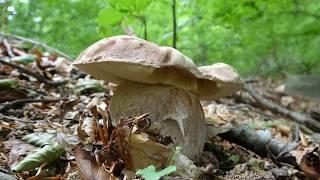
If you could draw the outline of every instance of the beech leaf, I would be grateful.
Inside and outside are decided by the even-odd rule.
[[[36,146],[43,147],[41,146],[49,145],[53,145],[53,141],[56,137],[56,134],[54,133],[48,133],[39,132],[35,133],[32,133],[24,136],[22,139],[23,140],[27,142]]]
[[[110,175],[104,170],[102,165],[100,166],[99,166],[94,157],[90,155],[90,153],[77,147],[75,149],[75,154],[77,167],[80,175],[81,177],[81,179],[88,180],[113,180],[117,178],[113,177]]]
[[[36,168],[45,163],[48,164],[49,164],[59,159],[64,153],[65,152],[63,148],[58,147],[58,146],[47,145],[37,151],[33,154],[28,155],[28,156],[12,168],[12,171],[17,172],[32,170]]]

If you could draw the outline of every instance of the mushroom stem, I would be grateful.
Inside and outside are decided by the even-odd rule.
[[[166,136],[170,136],[173,142],[174,146],[181,146],[184,154],[192,159],[196,158],[203,149],[207,133],[203,110],[198,96],[189,91],[171,86],[158,84],[158,85],[145,84],[128,81],[119,85],[111,101],[110,109],[112,118],[114,120],[118,120],[122,117],[130,117],[146,113],[150,113],[150,118],[152,123],[152,127],[157,127],[161,135]]]

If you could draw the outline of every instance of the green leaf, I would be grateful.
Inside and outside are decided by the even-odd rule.
[[[152,0],[135,0],[135,10],[138,14],[139,13],[143,11],[151,4]]]
[[[233,161],[234,164],[238,164],[240,161],[240,156],[238,155],[231,155],[228,159]]]
[[[74,89],[76,93],[80,94],[90,91],[98,92],[102,92],[105,91],[105,88],[100,81],[92,79],[88,79],[84,80],[79,80],[75,87],[74,88]]]
[[[121,22],[122,18],[123,18],[123,14],[116,10],[112,8],[106,8],[100,11],[96,20],[98,24],[103,25],[114,25]]]
[[[135,0],[107,0],[113,7],[120,11],[130,11],[130,13],[133,9],[134,3]]]
[[[138,20],[140,19],[138,19],[133,16],[127,16],[122,20],[122,24],[128,26],[132,25],[133,24],[137,24],[142,23]]]
[[[111,36],[113,31],[112,32],[112,27],[107,25],[108,26],[101,25],[97,27],[97,32],[102,35],[105,36]]]
[[[0,90],[7,89],[13,89],[17,88],[18,82],[16,80],[12,79],[1,79],[0,82]]]
[[[56,139],[56,133],[51,133],[35,132],[37,133],[32,133],[24,136],[22,139],[23,140],[27,142],[36,146],[40,146],[41,147],[47,145],[52,145],[54,144],[53,140]]]
[[[155,167],[152,165],[151,165],[147,167],[148,168],[138,170],[136,173],[137,175],[141,175],[145,180],[157,180],[164,176],[169,175],[171,173],[176,171],[176,166],[169,166],[162,170],[158,172],[156,172]]]
[[[17,56],[12,58],[11,60],[21,64],[29,64],[35,61],[37,57],[36,56],[31,54],[26,54],[28,55]]]
[[[36,168],[45,163],[48,165],[49,164],[58,160],[64,153],[65,152],[64,149],[59,147],[50,145],[46,145],[33,154],[28,155],[28,156],[12,168],[12,171],[18,172],[32,170]]]

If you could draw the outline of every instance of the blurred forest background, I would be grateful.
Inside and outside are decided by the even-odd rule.
[[[193,59],[199,65],[203,65],[221,61],[231,64],[243,74],[253,73],[263,75],[282,75],[290,73],[301,74],[315,74],[320,72],[320,0],[314,0],[186,0],[46,0],[0,0],[1,11],[1,31],[26,37],[44,42],[70,55],[75,58],[81,51],[92,43],[104,37],[120,34],[135,34],[140,37],[162,45],[173,46],[173,37],[176,32],[176,48]],[[176,30],[173,27],[174,13],[176,17]]]

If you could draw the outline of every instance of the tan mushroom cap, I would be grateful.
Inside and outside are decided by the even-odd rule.
[[[103,39],[95,43],[82,52],[72,64],[81,70],[88,73],[97,78],[113,82],[119,84],[126,81],[131,81],[150,84],[161,84],[170,85],[188,90],[198,94],[201,100],[212,100],[229,94],[237,90],[241,87],[241,80],[238,73],[230,66],[222,63],[218,63],[210,66],[205,66],[198,69],[192,60],[174,48],[168,47],[161,47],[155,44],[136,37],[122,35]]]
[[[243,83],[237,71],[229,65],[224,63],[217,63],[207,66],[203,66],[198,68],[199,70],[202,74],[202,79],[198,81],[199,83],[198,93],[202,95],[201,98],[203,100],[211,100],[220,98],[229,95],[238,90],[242,88]],[[211,92],[216,92],[214,93]]]

